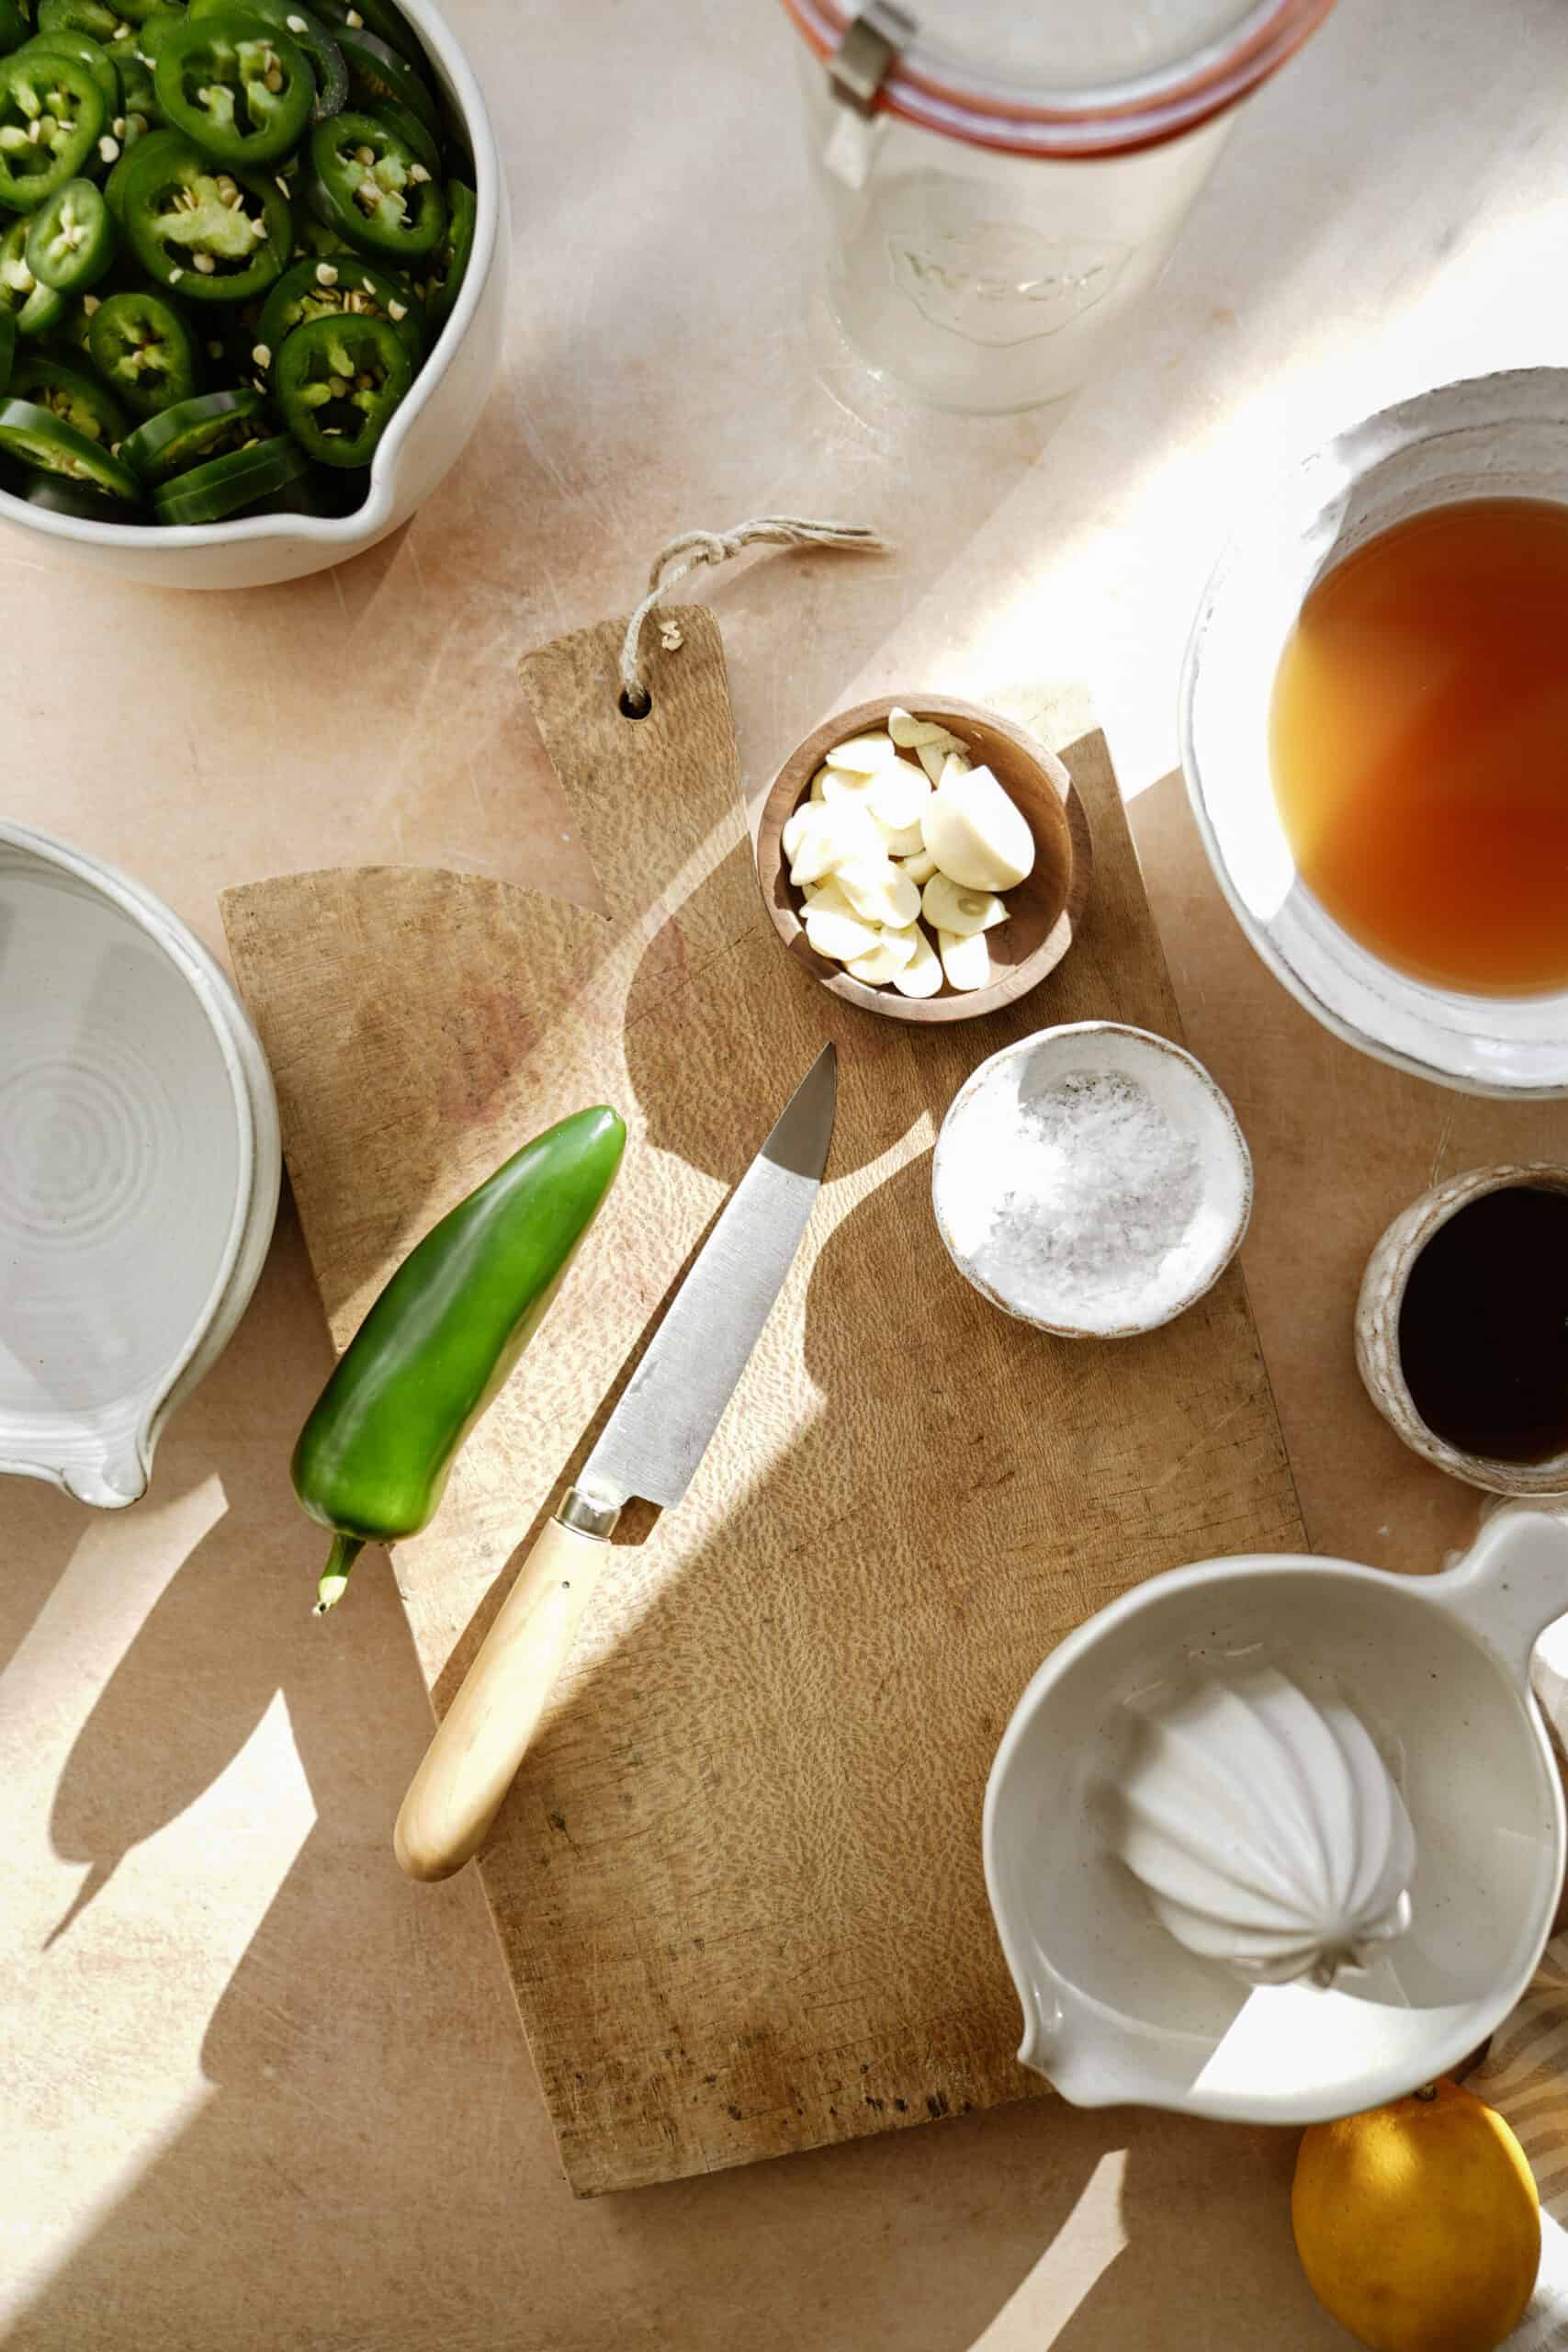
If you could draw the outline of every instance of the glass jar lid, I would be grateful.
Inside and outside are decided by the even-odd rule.
[[[1117,0],[1113,6],[1085,6],[1082,0],[899,0],[916,29],[896,48],[877,95],[876,106],[970,142],[1044,155],[1108,153],[1158,143],[1236,102],[1277,69],[1325,16],[1334,0]],[[788,12],[819,56],[831,56],[860,12],[852,0],[784,0]]]

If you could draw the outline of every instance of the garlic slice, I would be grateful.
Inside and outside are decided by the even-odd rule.
[[[804,889],[812,884],[825,881],[835,869],[833,849],[830,837],[815,830],[802,837],[790,866],[790,881],[795,888]]]
[[[824,797],[824,785],[828,771],[825,765],[818,768],[812,779],[808,799],[813,803],[821,803]]]
[[[957,991],[972,991],[987,985],[990,978],[990,961],[983,933],[962,935],[940,929],[938,939],[942,967],[950,985]]]
[[[933,790],[930,780],[917,763],[901,759],[877,773],[872,782],[869,796],[871,812],[878,823],[891,831],[901,831],[918,824]]]
[[[876,773],[828,768],[824,772],[823,799],[829,805],[853,805],[869,811],[873,786],[876,780]]]
[[[798,888],[824,879],[845,863],[886,855],[880,831],[865,809],[829,802],[807,802],[797,808],[783,828],[780,843],[790,861],[790,881]]]
[[[861,921],[852,913],[822,909],[819,902],[806,911],[805,929],[808,944],[816,953],[829,960],[846,962],[874,950],[878,941],[877,927]]]
[[[880,986],[896,978],[914,957],[918,934],[913,929],[897,930],[884,928],[878,933],[875,946],[849,962],[846,967],[853,977],[870,985]]]
[[[902,930],[919,918],[920,904],[919,892],[904,872],[884,854],[877,860],[855,859],[840,865],[836,872],[840,886],[854,912],[863,922]]]
[[[943,875],[967,888],[989,892],[1010,888],[1028,876],[1034,864],[1034,842],[1028,822],[987,765],[963,772],[950,759],[941,784],[926,806],[921,819],[923,841]]]
[[[797,807],[786,820],[781,831],[781,845],[785,857],[794,860],[802,841],[812,827],[814,820],[810,813],[813,804],[807,803]]]
[[[879,731],[853,738],[829,750],[826,755],[826,765],[830,771],[872,774],[892,763],[898,754],[890,733]]]
[[[925,920],[935,929],[964,936],[986,931],[1008,920],[1008,910],[1002,899],[989,892],[965,890],[939,870],[925,883],[920,910]]]
[[[924,931],[916,926],[911,933],[915,943],[912,955],[903,967],[893,975],[893,986],[900,994],[919,1000],[937,994],[942,985],[942,972],[939,958]]]
[[[901,857],[899,861],[908,877],[917,887],[921,888],[937,871],[936,862],[921,845],[916,854]]]
[[[945,767],[950,757],[962,759],[968,765],[967,756],[962,750],[951,751],[947,745],[939,743],[926,743],[917,747],[917,756],[929,779],[934,786],[940,784]]]
[[[962,740],[937,722],[919,719],[900,707],[894,707],[888,717],[888,732],[895,744],[902,748],[918,750],[923,746],[933,746],[949,752],[964,750]]]

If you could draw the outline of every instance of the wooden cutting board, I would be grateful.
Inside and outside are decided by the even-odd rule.
[[[1063,753],[1089,808],[1098,855],[1089,915],[1067,961],[1027,1001],[987,1022],[915,1029],[838,1003],[782,951],[760,901],[728,729],[710,729],[700,758],[663,753],[660,729],[723,669],[712,616],[682,607],[681,654],[655,653],[647,789],[612,788],[592,758],[555,754],[610,909],[607,918],[475,876],[399,868],[301,874],[231,892],[223,910],[235,966],[278,1080],[288,1167],[335,1344],[342,1348],[392,1266],[436,1217],[531,1133],[598,1099],[620,1108],[632,1134],[620,1184],[544,1331],[460,1462],[436,1527],[395,1554],[395,1570],[436,1711],[449,1699],[509,1580],[508,1564],[559,1498],[704,1231],[826,1036],[840,1046],[839,1113],[827,1178],[802,1254],[695,1483],[679,1510],[626,1515],[616,1560],[480,1871],[571,2186],[581,2194],[657,2181],[991,2105],[1043,2087],[1015,2063],[1019,2018],[985,1901],[978,1832],[985,1777],[1008,1712],[1043,1654],[1087,1614],[1155,1571],[1204,1555],[1304,1543],[1292,1480],[1239,1272],[1178,1324],[1138,1341],[1057,1343],[992,1311],[951,1270],[931,1218],[929,1155],[944,1106],[982,1056],[1043,1023],[1108,1014],[1179,1035],[1173,999],[1102,738],[1089,734]],[[614,694],[618,623],[548,648],[524,665],[534,692]],[[353,1590],[323,1638],[353,1639]],[[318,1564],[302,1526],[301,1582]]]

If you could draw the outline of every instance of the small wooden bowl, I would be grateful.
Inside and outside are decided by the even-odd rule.
[[[918,1024],[976,1018],[1016,1001],[1045,978],[1067,952],[1081,920],[1092,878],[1093,851],[1087,813],[1064,763],[1021,728],[984,708],[929,695],[912,694],[874,700],[831,717],[803,742],[781,769],[763,807],[757,842],[758,878],[768,911],[785,946],[827,989],[872,1012]],[[810,949],[801,920],[802,897],[792,885],[782,848],[782,829],[809,788],[829,749],[863,732],[885,729],[894,707],[948,729],[964,742],[976,763],[987,764],[1029,822],[1035,844],[1035,865],[1027,879],[1005,893],[1010,919],[987,935],[995,976],[985,988],[968,992],[953,990],[944,979],[940,992],[927,999],[904,998],[892,986],[871,988]]]

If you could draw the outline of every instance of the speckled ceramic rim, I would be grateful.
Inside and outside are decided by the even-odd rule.
[[[1462,1481],[1488,1492],[1521,1498],[1568,1498],[1568,1451],[1537,1464],[1514,1463],[1470,1453],[1442,1440],[1420,1417],[1404,1379],[1399,1344],[1399,1324],[1406,1286],[1415,1262],[1439,1229],[1461,1209],[1496,1192],[1521,1186],[1568,1193],[1568,1165],[1554,1163],[1500,1163],[1464,1172],[1425,1193],[1391,1223],[1368,1260],[1356,1310],[1355,1331],[1358,1369],[1371,1399],[1404,1442],[1422,1457]]]
[[[134,1441],[143,1481],[149,1480],[157,1440],[173,1408],[217,1358],[252,1296],[270,1241],[282,1182],[280,1135],[275,1091],[259,1039],[228,979],[197,940],[162,900],[114,867],[42,831],[0,820],[0,851],[13,847],[74,878],[119,910],[162,951],[197,998],[218,1043],[228,1078],[238,1149],[235,1200],[220,1258],[193,1328],[140,1418]],[[32,1461],[0,1459],[0,1474],[36,1476],[60,1483],[47,1468]]]
[[[932,1163],[932,1204],[939,1232],[953,1263],[976,1290],[1007,1315],[1058,1337],[1078,1340],[1130,1339],[1164,1327],[1183,1314],[1209,1292],[1235,1257],[1249,1225],[1255,1193],[1251,1154],[1231,1102],[1208,1070],[1190,1053],[1158,1034],[1124,1023],[1093,1021],[1046,1028],[999,1050],[976,1068],[953,1099],[940,1129]],[[954,1244],[941,1204],[943,1146],[966,1101],[1001,1063],[1035,1054],[1046,1041],[1110,1036],[1133,1037],[1185,1068],[1221,1116],[1234,1144],[1242,1176],[1239,1212],[1232,1232],[1203,1278],[1160,1314],[1149,1319],[1104,1329],[1075,1327],[1047,1320],[1015,1305],[984,1280]]]
[[[373,455],[366,502],[347,516],[325,517],[287,513],[197,526],[100,523],[47,512],[0,490],[0,520],[41,537],[116,549],[170,548],[283,539],[342,547],[345,556],[363,551],[388,525],[395,505],[395,480],[401,447],[412,425],[437,388],[474,316],[495,254],[502,198],[499,152],[479,84],[444,18],[429,0],[397,0],[452,92],[474,158],[477,198],[474,241],[468,266],[453,312]]]

